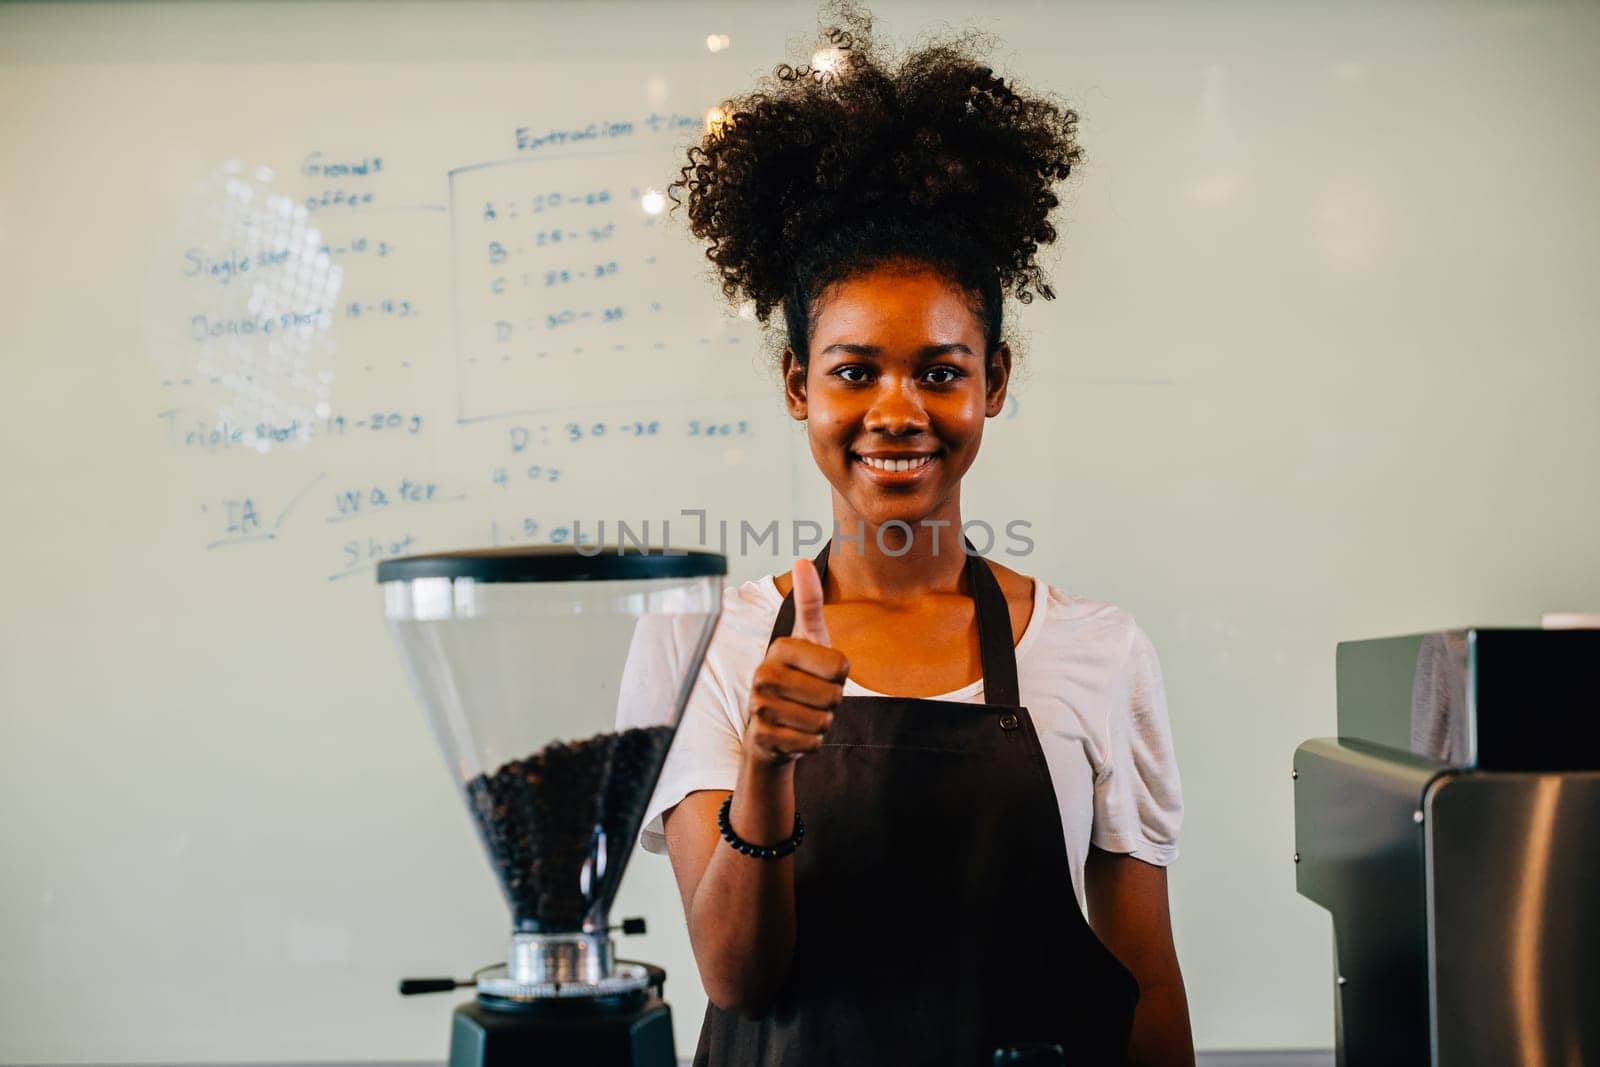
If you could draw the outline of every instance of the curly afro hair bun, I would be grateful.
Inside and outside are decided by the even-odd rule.
[[[1007,292],[1023,303],[1055,295],[1036,259],[1039,248],[1057,238],[1050,216],[1059,201],[1052,188],[1080,162],[1076,111],[1014,85],[982,61],[981,38],[971,35],[921,48],[893,61],[878,54],[867,15],[842,3],[824,51],[808,66],[780,65],[751,92],[723,104],[724,120],[691,149],[671,197],[686,208],[690,231],[703,242],[729,300],[749,300],[762,323],[782,307],[790,345],[801,360],[807,359],[812,304],[828,285],[884,263],[910,261],[940,270],[973,296],[991,352],[1000,343],[1001,307]]]

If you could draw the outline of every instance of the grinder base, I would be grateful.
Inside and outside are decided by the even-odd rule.
[[[475,1000],[459,1005],[454,1012],[448,1067],[552,1067],[579,1063],[596,1067],[677,1067],[670,1008],[657,995],[641,993],[625,998],[606,998],[603,1003],[557,1002],[507,1011],[490,1008]]]

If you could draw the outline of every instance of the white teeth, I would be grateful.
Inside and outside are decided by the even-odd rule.
[[[876,469],[893,472],[899,472],[919,468],[931,460],[932,456],[924,456],[911,459],[887,460],[869,457],[860,457],[864,463]]]

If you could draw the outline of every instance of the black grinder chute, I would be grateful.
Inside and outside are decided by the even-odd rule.
[[[388,625],[513,915],[507,960],[466,979],[412,979],[402,983],[403,994],[475,986],[477,996],[454,1012],[449,1067],[576,1063],[623,1067],[675,1067],[670,1011],[662,999],[662,969],[615,957],[612,932],[643,932],[641,919],[613,926],[608,915],[667,752],[720,613],[726,558],[715,553],[563,545],[543,545],[408,557],[379,564]]]

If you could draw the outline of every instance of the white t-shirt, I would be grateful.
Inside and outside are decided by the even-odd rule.
[[[1130,614],[1110,604],[1069,593],[1035,579],[1033,613],[1015,650],[1021,699],[1033,719],[1055,788],[1076,895],[1084,906],[1083,871],[1089,845],[1163,866],[1175,860],[1182,813],[1180,782],[1173,751],[1163,681],[1155,648]],[[750,687],[783,599],[771,575],[724,590],[722,612],[647,811],[640,841],[648,852],[666,853],[662,816],[692,791],[735,789],[740,769]],[[641,724],[651,714],[628,711],[661,706],[660,680],[682,676],[673,669],[690,651],[683,626],[669,623],[653,634],[636,634],[619,692],[619,725]],[[925,699],[983,702],[982,679],[965,687]],[[883,696],[859,685],[847,677],[844,696]]]

